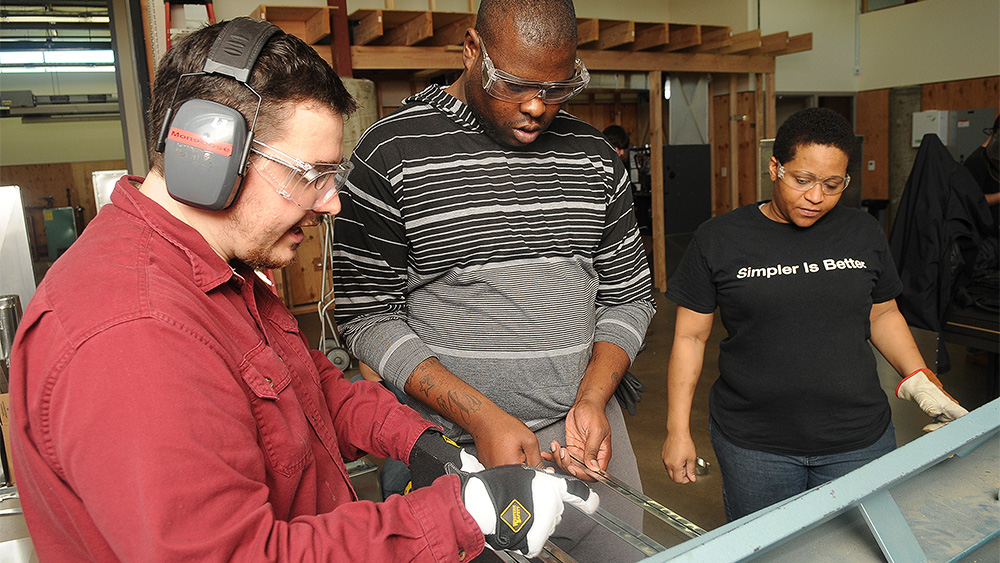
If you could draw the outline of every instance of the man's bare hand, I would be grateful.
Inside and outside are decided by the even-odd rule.
[[[543,458],[557,464],[563,471],[583,480],[593,481],[594,479],[572,461],[571,455],[585,463],[588,468],[602,471],[606,470],[611,457],[612,449],[609,423],[604,410],[606,406],[587,401],[578,401],[569,412],[566,419],[566,446],[562,447],[554,440],[550,445],[550,451],[542,454]]]
[[[531,430],[520,420],[504,412],[503,415],[492,420],[481,429],[471,433],[475,441],[476,447],[476,455],[486,468],[503,465],[522,464],[542,468],[542,458],[537,438]]]

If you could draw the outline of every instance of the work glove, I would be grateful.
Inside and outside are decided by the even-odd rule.
[[[949,395],[944,391],[942,385],[936,376],[929,370],[919,370],[905,378],[897,385],[896,396],[902,399],[914,401],[928,416],[934,418],[934,422],[925,426],[923,430],[928,433],[968,413],[968,411],[962,407]]]
[[[627,371],[616,389],[614,394],[622,408],[626,410],[631,415],[636,415],[637,403],[641,401],[641,393],[646,391],[645,385],[634,375],[631,372]]]
[[[565,501],[590,515],[595,512],[599,503],[599,496],[580,480],[566,476],[558,476],[549,472],[523,465],[509,465],[496,467],[475,473],[458,472],[462,485],[462,498],[466,508],[479,525],[490,549],[515,551],[529,558],[537,556],[561,519]]]
[[[480,471],[485,469],[478,459],[435,428],[429,428],[418,439],[411,450],[409,467],[411,474],[411,481],[407,489],[418,488],[431,484],[435,479],[446,474],[458,471],[469,473]],[[449,470],[449,466],[454,469]]]

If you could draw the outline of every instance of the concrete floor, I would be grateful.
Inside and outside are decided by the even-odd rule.
[[[696,394],[692,416],[692,428],[699,455],[709,462],[711,470],[694,484],[681,485],[674,483],[667,477],[660,458],[660,449],[665,436],[666,398],[666,368],[673,336],[675,305],[656,292],[657,312],[647,333],[647,349],[640,355],[630,370],[648,387],[635,416],[626,415],[633,447],[636,451],[645,494],[708,531],[725,524],[721,492],[721,479],[708,435],[708,391],[717,376],[718,343],[726,336],[719,320],[715,321],[702,376]],[[952,395],[970,411],[988,401],[988,373],[981,357],[969,356],[966,347],[948,344],[953,364],[952,370],[940,377]],[[16,498],[0,501],[0,561],[22,562],[37,561],[20,514],[11,514],[19,505]],[[892,393],[900,377],[880,358],[880,377],[889,396],[897,432],[897,442],[902,445],[920,436],[927,419],[913,404],[895,399]],[[642,532],[668,548],[681,542],[687,538],[648,515]],[[298,318],[312,345],[317,344],[320,324],[316,313],[302,313]],[[934,361],[935,334],[914,329],[914,335],[926,359]],[[357,373],[356,361],[348,375]],[[12,489],[0,489],[8,494]]]

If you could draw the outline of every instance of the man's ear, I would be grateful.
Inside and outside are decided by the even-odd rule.
[[[777,180],[777,175],[778,163],[776,157],[772,156],[769,162],[769,168],[770,178],[773,182]]]
[[[480,50],[479,43],[479,36],[473,28],[467,28],[465,35],[462,54],[463,60],[463,65],[466,71],[470,70],[478,59]]]

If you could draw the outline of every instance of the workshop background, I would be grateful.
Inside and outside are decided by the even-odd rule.
[[[937,133],[959,162],[986,138],[982,131],[1000,111],[1000,0],[616,0],[577,0],[581,56],[593,73],[592,85],[565,108],[601,129],[617,122],[629,131],[636,209],[651,265],[658,310],[632,371],[648,388],[634,416],[626,416],[646,494],[705,529],[724,526],[720,480],[707,432],[708,390],[717,375],[718,343],[724,336],[720,321],[715,323],[692,415],[694,437],[709,469],[693,486],[673,484],[659,461],[666,414],[666,366],[673,335],[674,305],[663,297],[669,277],[694,229],[705,219],[768,196],[765,170],[768,142],[784,118],[800,108],[822,106],[840,112],[854,124],[862,151],[851,165],[851,191],[843,203],[867,209],[889,229],[924,133]],[[461,35],[479,3],[469,0],[275,0],[259,5],[238,0],[163,3],[157,0],[0,0],[0,293],[18,296],[23,308],[47,270],[107,201],[108,186],[124,171],[143,176],[146,168],[143,114],[154,64],[173,38],[208,22],[210,8],[218,21],[244,15],[262,17],[307,40],[339,70],[363,106],[346,127],[348,150],[367,125],[396,108],[402,99],[432,83],[446,84],[459,75]],[[332,324],[332,288],[326,267],[323,228],[312,229],[295,262],[275,274],[281,297],[297,316],[311,341],[343,364],[349,377],[357,373],[357,363],[341,351]],[[998,318],[986,324],[940,340],[935,332],[912,329],[925,357],[933,366],[937,346],[946,346],[953,365],[941,378],[958,401],[973,411],[997,394]],[[880,376],[890,400],[900,446],[919,438],[926,418],[913,406],[892,396],[898,377],[880,357]],[[0,494],[0,547],[11,541],[31,557],[22,519],[2,514],[17,504]],[[668,547],[683,540],[650,516],[643,531]],[[984,560],[999,560],[995,537]],[[90,56],[69,58],[69,50]],[[0,424],[6,407],[0,400]]]

